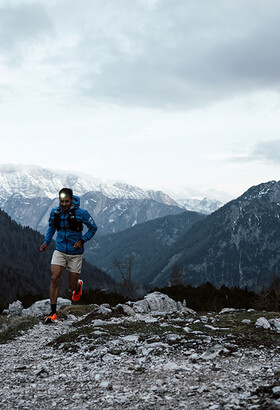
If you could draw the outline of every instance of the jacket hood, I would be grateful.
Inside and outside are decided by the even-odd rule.
[[[80,198],[78,196],[74,195],[73,196],[73,205],[75,209],[79,208],[80,206]]]

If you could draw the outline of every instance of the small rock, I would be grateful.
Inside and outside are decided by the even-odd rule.
[[[99,385],[99,387],[110,390],[112,390],[112,383],[111,383],[108,381],[102,381]]]
[[[233,308],[224,308],[218,313],[220,314],[229,313],[237,311],[237,309]]]
[[[175,363],[171,361],[168,361],[163,367],[164,370],[176,370],[178,369],[178,365]]]
[[[119,304],[114,308],[114,312],[125,315],[130,316],[135,316],[135,312],[132,307],[127,304]]]
[[[174,342],[179,340],[182,339],[182,336],[181,336],[177,334],[167,334],[165,337],[166,340],[170,342]]]
[[[47,377],[49,375],[49,371],[44,365],[38,372],[37,370],[36,376],[45,377]]]
[[[101,315],[106,317],[111,315],[112,314],[112,310],[109,308],[103,305],[102,304],[96,312],[97,314],[101,314]]]
[[[272,391],[274,396],[279,397],[280,397],[280,386],[276,386],[274,387],[273,387]]]
[[[190,333],[192,331],[190,327],[187,326],[182,329],[187,333]]]
[[[218,356],[224,349],[224,348],[222,345],[216,344],[205,351],[200,357],[202,359],[207,360],[211,360]]]

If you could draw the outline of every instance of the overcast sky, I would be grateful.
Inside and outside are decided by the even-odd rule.
[[[161,189],[176,197],[207,196],[224,201],[237,197],[251,186],[267,181],[280,179],[280,0],[4,0],[0,0],[0,130],[1,138],[0,163],[34,164],[49,168],[84,172],[102,180],[118,180],[149,189]]]

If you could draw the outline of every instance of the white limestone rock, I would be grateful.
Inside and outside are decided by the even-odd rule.
[[[276,319],[272,319],[268,320],[269,324],[271,325],[273,329],[277,331],[279,334],[280,332],[280,318],[274,318]]]
[[[98,314],[100,314],[106,317],[110,316],[112,313],[112,309],[108,308],[108,305],[106,304],[104,304],[100,306],[96,312]]]
[[[216,358],[217,356],[221,354],[224,349],[224,346],[220,345],[221,344],[216,344],[205,351],[200,357],[201,359],[206,360],[212,360]]]
[[[166,295],[160,292],[154,292],[147,295],[143,299],[133,303],[133,308],[135,312],[140,313],[150,313],[152,312],[160,314],[168,313],[181,312],[185,311],[194,314],[194,311],[185,307],[181,302],[177,302]]]
[[[8,309],[4,312],[12,316],[17,316],[21,315],[23,310],[23,306],[21,301],[18,300],[10,304],[9,305]]]
[[[235,312],[239,309],[231,308],[223,308],[219,313],[220,314],[222,314]]]
[[[277,386],[273,387],[272,391],[274,395],[280,396],[280,386]]]
[[[265,329],[271,329],[271,326],[267,319],[265,317],[261,317],[257,319],[256,323],[256,327],[263,327]]]
[[[118,304],[114,309],[115,312],[123,314],[129,316],[135,316],[135,312],[132,307],[127,304]]]
[[[38,301],[28,308],[22,310],[22,315],[27,316],[40,316],[45,315],[50,313],[51,308],[49,299],[45,299],[45,300]],[[59,297],[57,301],[57,310],[58,310],[63,307],[71,305],[71,301],[68,299],[63,298]]]

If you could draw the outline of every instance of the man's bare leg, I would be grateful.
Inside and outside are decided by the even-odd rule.
[[[57,265],[51,264],[51,282],[49,292],[50,296],[51,308],[51,312],[49,316],[45,319],[45,324],[53,323],[56,319],[57,318],[56,309],[59,287],[59,280],[64,269],[64,267]]]
[[[69,276],[68,280],[69,288],[71,291],[76,291],[78,292],[80,288],[80,285],[78,281],[80,276],[79,273],[71,272],[69,272]]]
[[[51,282],[49,291],[50,295],[50,300],[52,305],[56,305],[58,296],[59,288],[59,280],[64,269],[64,267],[57,265],[52,264],[51,267],[51,273],[52,277],[51,278]]]

